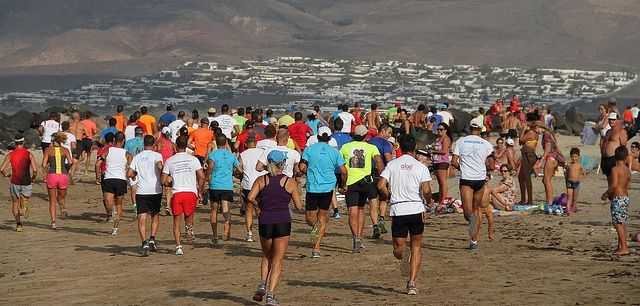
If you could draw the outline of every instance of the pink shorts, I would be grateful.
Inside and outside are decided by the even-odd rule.
[[[69,178],[67,174],[58,174],[52,173],[47,175],[47,180],[46,184],[48,189],[58,189],[63,190],[68,188],[69,184]]]

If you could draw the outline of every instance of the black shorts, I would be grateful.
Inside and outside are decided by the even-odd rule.
[[[342,174],[340,173],[335,173],[336,179],[336,187],[342,187],[343,182],[342,181]]]
[[[372,182],[373,187],[377,192],[377,187],[380,180],[380,176],[373,176],[373,184]],[[377,193],[378,199],[381,201],[387,201],[390,200],[381,193]],[[378,172],[376,171],[374,170],[374,172]]]
[[[408,234],[413,235],[419,235],[423,234],[424,230],[424,224],[422,216],[422,212],[418,214],[407,215],[399,216],[392,216],[392,223],[391,230],[393,238],[406,238]]]
[[[250,191],[251,190],[243,189],[241,191],[241,196],[244,203],[248,203],[249,202],[248,200],[248,196],[250,192]]]
[[[367,200],[375,199],[378,195],[377,188],[373,185],[372,178],[369,177],[370,182],[367,181],[367,178],[364,178],[349,186],[345,195],[345,200],[347,207],[351,207],[355,206],[362,207],[365,205]]]
[[[50,145],[50,143],[48,143],[42,142],[41,145],[41,150],[44,152]]]
[[[259,236],[266,239],[270,239],[288,236],[290,236],[291,230],[291,223],[290,222],[286,223],[266,224],[259,224],[258,227],[259,232]]]
[[[471,187],[474,191],[478,191],[482,189],[486,183],[486,180],[472,180],[460,179],[459,184],[461,186],[467,186]]]
[[[616,160],[615,156],[608,157],[602,156],[601,159],[601,163],[600,167],[601,167],[603,173],[608,177],[611,175],[611,171],[612,169],[616,164]]]
[[[306,195],[305,211],[317,211],[318,209],[323,210],[329,210],[333,196],[333,192],[321,193],[313,193],[307,192]]]
[[[201,156],[195,155],[195,156],[198,160],[199,161],[201,166],[204,166],[204,161],[205,163],[206,158]]]
[[[210,189],[209,192],[209,201],[213,202],[217,202],[224,201],[233,202],[233,195],[234,195],[233,191],[229,190],[216,190]]]
[[[119,179],[115,179],[111,178],[113,179],[104,179],[102,182],[102,188],[103,192],[107,193],[111,193],[115,195],[116,197],[125,195],[127,192],[127,181],[125,180]]]
[[[82,139],[80,144],[80,153],[82,152],[86,152],[87,154],[91,153],[93,144],[93,141],[90,139]]]
[[[162,194],[140,195],[136,194],[136,209],[138,214],[146,213],[150,214],[154,216],[160,212],[161,203],[162,199]]]

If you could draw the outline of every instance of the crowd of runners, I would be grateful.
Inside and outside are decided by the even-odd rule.
[[[213,106],[201,117],[197,109],[188,114],[169,105],[157,121],[144,106],[127,118],[119,105],[105,128],[99,132],[91,114],[72,113],[68,121],[61,121],[60,114],[52,113],[40,126],[43,157],[39,164],[25,146],[23,135],[16,135],[15,146],[1,166],[2,174],[11,180],[12,209],[18,233],[23,230],[21,218],[29,218],[28,200],[32,192],[32,184],[40,170],[48,191],[51,230],[58,230],[58,217],[64,219],[68,213],[65,198],[67,189],[92,168],[95,172],[95,183],[101,186],[106,221],[112,223],[111,235],[117,235],[127,192],[137,216],[142,256],[158,249],[156,238],[161,213],[172,216],[176,255],[184,255],[183,240],[190,244],[195,240],[194,215],[199,206],[210,206],[211,244],[230,239],[233,197],[239,193],[247,243],[254,241],[254,216],[258,219],[257,230],[263,253],[260,283],[253,299],[273,305],[277,303],[274,294],[291,234],[292,202],[297,210],[303,210],[312,242],[311,259],[319,258],[329,218],[341,219],[340,200],[344,199],[352,240],[352,253],[365,251],[366,205],[372,225],[371,239],[377,239],[390,231],[393,239],[393,255],[400,260],[407,279],[406,293],[417,294],[416,282],[421,258],[421,245],[426,211],[439,209],[449,198],[447,180],[458,168],[462,213],[468,222],[469,248],[477,251],[482,214],[491,217],[491,207],[508,210],[517,204],[533,204],[531,175],[543,172],[547,203],[551,202],[553,192],[550,180],[559,163],[565,163],[544,109],[523,110],[515,96],[509,106],[499,100],[486,113],[482,108],[477,116],[464,125],[467,135],[454,141],[451,131],[455,119],[445,103],[430,108],[422,104],[411,114],[398,103],[384,112],[379,112],[375,103],[365,112],[357,102],[351,107],[342,103],[335,112],[323,114],[317,106],[307,114],[289,109],[277,119],[272,110],[245,108],[231,109],[225,103],[218,112]],[[635,165],[626,151],[627,140],[615,122],[620,115],[608,110],[605,117],[611,130],[603,135],[602,168],[609,181],[609,189],[603,198],[611,200],[613,221],[620,234],[619,254],[628,253],[624,228],[627,218],[629,175],[623,170]],[[572,190],[570,203],[575,200],[585,170],[577,162],[580,150],[572,150],[568,168],[567,190]],[[495,147],[489,140],[492,117],[484,114],[502,115],[502,129]],[[503,176],[499,186],[487,187],[488,178],[494,170]],[[521,201],[516,203],[512,174],[520,181]],[[432,171],[439,186],[438,197],[431,194]],[[544,154],[540,157],[535,152],[541,135]],[[520,146],[522,154],[515,154],[515,146]],[[147,231],[147,219],[151,219],[151,230]],[[223,222],[220,236],[218,222]]]

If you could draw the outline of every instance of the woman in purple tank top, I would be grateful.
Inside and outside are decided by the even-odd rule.
[[[269,174],[257,178],[248,196],[249,202],[253,205],[259,207],[260,213],[258,218],[260,239],[263,253],[261,264],[261,279],[258,289],[252,298],[256,301],[261,302],[266,294],[267,305],[277,305],[274,291],[281,274],[282,264],[288,245],[291,229],[291,213],[288,205],[293,199],[296,209],[301,210],[302,204],[295,179],[290,179],[282,173],[286,160],[286,156],[283,151],[273,150],[267,155]]]

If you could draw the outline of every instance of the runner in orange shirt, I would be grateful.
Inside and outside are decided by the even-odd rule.
[[[97,127],[95,123],[92,119],[93,115],[89,110],[85,115],[85,119],[80,122],[85,128],[85,133],[82,137],[81,145],[83,151],[80,157],[80,163],[83,159],[85,160],[84,175],[88,174],[89,165],[91,164],[91,156],[93,145],[94,138],[97,132]]]
[[[146,106],[142,106],[140,109],[141,115],[139,118],[139,121],[145,124],[146,128],[147,134],[153,135],[155,136],[157,131],[156,120],[154,117],[148,114],[148,110]]]
[[[121,132],[124,132],[127,124],[127,119],[123,112],[123,106],[118,104],[117,108],[116,112],[118,112],[112,117],[116,119],[116,129]]]
[[[195,155],[203,166],[207,155],[211,151],[213,147],[214,133],[208,128],[209,124],[208,119],[205,117],[200,120],[199,128],[190,133],[189,138],[189,147],[194,150],[194,157]]]

